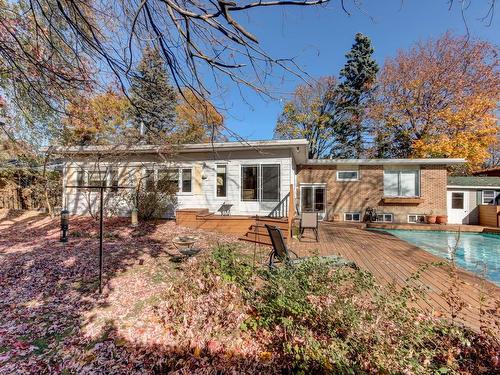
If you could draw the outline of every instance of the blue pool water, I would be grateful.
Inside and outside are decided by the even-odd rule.
[[[479,274],[498,285],[500,285],[500,235],[493,234],[473,233],[465,233],[461,232],[456,255],[456,262],[458,266],[474,273]],[[415,245],[437,256],[449,259],[451,256],[451,250],[455,245],[457,241],[457,233],[453,232],[437,231],[384,230],[383,231],[390,233],[405,241]]]

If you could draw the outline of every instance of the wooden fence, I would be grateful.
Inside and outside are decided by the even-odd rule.
[[[481,226],[496,227],[500,227],[500,206],[496,205],[479,205],[479,223]]]
[[[22,202],[19,190],[15,184],[9,184],[4,185],[0,191],[0,209],[22,209]]]

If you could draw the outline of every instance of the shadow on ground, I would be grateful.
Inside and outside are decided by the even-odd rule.
[[[59,242],[59,220],[42,216],[26,217],[18,216],[0,221],[0,308],[0,374],[25,373],[160,373],[196,373],[196,369],[210,368],[221,373],[236,372],[240,373],[273,372],[263,360],[247,355],[244,350],[227,350],[219,345],[200,347],[191,344],[167,345],[158,340],[158,332],[148,339],[148,322],[141,319],[147,302],[156,298],[154,293],[166,286],[162,270],[174,276],[179,266],[172,267],[168,257],[177,253],[170,240],[175,236],[185,232],[198,236],[201,252],[207,252],[214,243],[233,241],[235,239],[180,228],[171,222],[146,223],[132,229],[126,219],[106,219],[104,278],[105,285],[103,295],[98,295],[98,222],[90,218],[72,218],[70,224],[70,241],[64,245]],[[139,326],[126,327],[128,314],[138,321]],[[141,333],[136,338],[130,330]]]

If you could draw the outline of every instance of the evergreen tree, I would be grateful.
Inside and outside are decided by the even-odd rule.
[[[145,129],[145,139],[149,142],[158,142],[161,136],[170,135],[175,129],[176,115],[177,95],[176,91],[169,82],[169,75],[167,71],[166,66],[157,49],[148,46],[144,49],[142,58],[137,67],[137,75],[131,80],[130,97],[132,103],[131,116],[132,124],[138,131],[143,123]]]
[[[339,88],[341,94],[343,98],[342,105],[344,112],[344,121],[341,127],[338,131],[338,139],[342,146],[337,155],[334,156],[361,158],[364,153],[364,147],[363,143],[364,129],[363,123],[364,117],[364,110],[367,100],[373,89],[377,73],[379,69],[377,63],[372,57],[374,50],[372,46],[370,38],[358,32],[355,36],[355,42],[350,50],[346,55],[347,61],[340,73],[341,82]]]

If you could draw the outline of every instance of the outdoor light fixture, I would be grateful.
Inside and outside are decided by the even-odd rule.
[[[69,227],[69,211],[65,209],[61,211],[61,228],[62,234],[60,240],[60,242],[68,242],[67,232]]]

